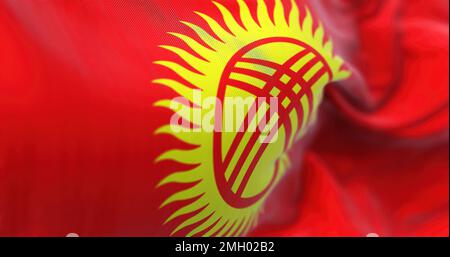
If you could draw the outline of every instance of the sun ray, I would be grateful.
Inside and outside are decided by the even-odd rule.
[[[286,28],[287,28],[286,17],[284,11],[284,7],[280,0],[275,0],[274,15],[273,13],[275,24],[275,26],[281,28],[281,29]]]
[[[188,36],[179,33],[169,32],[168,34],[180,39],[182,41],[188,46],[195,52],[200,55],[200,56],[206,60],[210,60],[213,55],[214,57],[214,51],[204,46],[192,38]]]
[[[205,43],[210,47],[215,50],[222,46],[224,44],[213,37],[204,30],[198,26],[194,24],[188,22],[182,21],[183,25],[184,24],[193,30],[202,40]]]
[[[207,15],[200,12],[194,12],[198,15],[207,22],[207,23],[211,29],[220,39],[223,43],[226,43],[232,39],[233,37],[232,35],[222,28],[222,26],[220,25],[213,19]]]
[[[238,235],[243,234],[245,235],[246,234],[250,231],[251,228],[253,228],[254,220],[255,220],[257,215],[256,215],[249,217],[249,219],[245,227],[242,231],[238,233]]]
[[[212,212],[211,216],[207,219],[200,225],[199,225],[194,229],[187,234],[188,237],[192,236],[202,231],[215,223],[219,218],[214,219],[213,217],[215,217],[214,214],[214,212]]]
[[[202,88],[192,88],[177,81],[172,79],[156,79],[152,81],[155,84],[157,84],[165,86],[172,89],[173,90],[180,95],[184,95],[192,104],[194,101],[193,97],[194,93],[194,90],[199,90]]]
[[[202,141],[203,135],[200,134],[202,133],[196,133],[185,131],[183,132],[182,128],[180,128],[180,132],[175,134],[171,133],[173,130],[172,125],[166,125],[161,127],[155,131],[155,134],[168,134],[173,136],[179,140],[191,145],[194,146],[200,147]]]
[[[228,237],[234,237],[236,233],[245,222],[246,218],[246,216],[245,216],[241,218],[236,220],[237,221],[231,228],[225,236]]]
[[[302,29],[305,39],[309,41],[312,40],[313,34],[313,21],[312,16],[310,10],[306,7],[305,6],[306,15],[303,21],[302,25]]]
[[[226,23],[228,28],[234,35],[238,35],[243,33],[245,31],[244,30],[237,22],[233,16],[227,8],[226,8],[221,4],[215,1],[212,2],[217,6],[217,7],[221,13],[225,22]]]
[[[259,222],[258,223],[260,214],[256,214],[258,215],[254,215],[254,218],[252,223],[252,227],[255,227]]]
[[[233,229],[236,227],[239,220],[235,219],[231,219],[229,220],[233,222],[229,224],[226,229],[224,229],[219,235],[218,233],[218,237],[230,237],[230,235]]]
[[[328,40],[324,45],[324,49],[323,49],[326,54],[330,56],[334,55],[333,54],[333,45],[331,41],[332,40]]]
[[[237,1],[240,8],[240,14],[241,20],[246,30],[254,30],[252,31],[259,29],[259,28],[254,20],[246,3],[242,0],[239,0]]]
[[[170,109],[172,110],[171,106],[172,104],[172,100],[168,99],[163,99],[156,101],[153,105],[153,106],[158,107],[160,107]]]
[[[165,224],[180,216],[191,213],[201,210],[202,211],[208,207],[208,203],[206,203],[206,201],[200,198],[192,203],[184,206],[176,211],[166,219]]]
[[[250,219],[250,217],[248,214],[244,219],[241,226],[234,232],[236,233],[233,233],[233,236],[241,235],[244,230],[246,230],[247,227]]]
[[[185,184],[197,182],[201,181],[201,179],[199,180],[196,173],[200,172],[200,170],[198,169],[192,169],[192,170],[180,172],[173,173],[166,177],[158,183],[157,187],[160,187],[167,184],[172,183],[185,183]],[[189,190],[195,191],[197,189],[196,188],[190,188],[186,190]],[[187,191],[186,194],[188,193]],[[171,197],[167,198],[168,199]]]
[[[229,219],[228,221],[222,229],[218,232],[216,236],[219,237],[223,237],[227,235],[229,230],[233,227],[236,221],[237,220]]]
[[[215,212],[211,210],[207,207],[197,214],[196,215],[189,218],[182,223],[178,226],[176,227],[172,233],[173,234],[186,227],[194,224],[203,220],[209,220],[210,218],[214,213]],[[185,236],[192,236],[191,231]]]
[[[225,219],[221,217],[220,217],[218,222],[202,236],[207,237],[209,237],[213,235],[215,233],[222,229],[228,221]]]
[[[269,13],[266,5],[264,0],[258,0],[257,5],[257,16],[260,27],[265,28],[272,27],[273,25],[273,24],[269,16]]]
[[[174,53],[180,57],[190,65],[190,67],[194,69],[203,75],[201,71],[207,69],[208,65],[209,65],[208,62],[196,57],[184,50],[180,48],[172,46],[166,45],[161,45],[158,47],[165,49]]]
[[[292,29],[296,31],[300,31],[301,30],[299,24],[300,19],[299,10],[295,0],[291,0],[291,10],[289,16],[289,25]]]
[[[205,77],[200,74],[193,72],[187,69],[181,65],[177,63],[170,61],[166,61],[163,60],[159,61],[155,61],[154,63],[165,67],[171,70],[177,74],[181,77],[185,78],[188,82],[194,85],[202,85],[206,84],[206,82],[204,78]]]
[[[178,119],[182,119],[185,121],[189,122],[189,126],[193,125],[194,126],[199,126],[199,124],[196,124],[193,120],[193,118],[191,114],[191,111],[186,111],[188,109],[190,110],[192,109],[187,107],[186,106],[187,109],[183,108],[179,111],[175,111],[173,104],[177,102],[165,99],[163,100],[157,101],[153,106],[166,108],[172,110],[176,114]],[[175,134],[185,131],[189,130],[189,128],[184,127],[178,124],[171,124],[171,128],[172,128],[171,134],[173,134],[173,132],[178,132]],[[183,105],[180,103],[178,103],[178,105]],[[176,135],[172,135],[176,137],[178,136]],[[155,133],[153,134],[157,134],[159,133]]]
[[[199,147],[192,150],[170,150],[165,152],[159,156],[156,160],[156,162],[160,162],[166,160],[173,160],[183,164],[198,164],[198,160],[202,155],[202,148]]]
[[[162,208],[172,203],[177,201],[193,199],[201,195],[196,190],[201,187],[200,183],[196,183],[198,184],[188,189],[181,191],[178,192],[172,195],[163,202],[160,206],[160,208]]]
[[[314,36],[314,40],[315,44],[319,45],[323,45],[324,33],[323,27],[321,23],[320,22],[316,30],[315,31]]]
[[[210,217],[211,222],[212,221],[210,225],[200,231],[197,232],[193,234],[194,237],[199,236],[206,237],[210,237],[207,235],[210,235],[219,229],[218,224],[223,224],[223,218],[215,214]]]

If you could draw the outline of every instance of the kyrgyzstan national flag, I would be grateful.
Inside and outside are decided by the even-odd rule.
[[[364,1],[316,0],[189,0],[0,0],[0,236],[65,236],[70,233],[86,236],[363,236],[373,233],[382,236],[449,236],[449,206],[448,37],[449,2],[445,0],[368,0]],[[205,118],[206,103],[194,104],[197,92],[200,99],[251,96],[281,99],[276,113],[280,120],[277,142],[258,142],[255,132],[207,132],[194,121],[195,115],[175,115],[170,105],[182,95],[187,101],[177,107],[202,110],[200,116]],[[212,102],[215,112],[209,113],[215,129],[222,119],[217,102]],[[188,130],[179,132],[168,126],[173,118]]]

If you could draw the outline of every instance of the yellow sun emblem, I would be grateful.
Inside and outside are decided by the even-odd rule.
[[[313,20],[308,8],[301,19],[296,1],[292,1],[288,16],[284,16],[286,9],[281,0],[275,0],[272,19],[264,0],[257,0],[256,22],[244,0],[237,0],[239,5],[241,26],[226,7],[214,1],[223,18],[226,29],[208,15],[196,12],[209,26],[214,36],[198,26],[188,22],[181,22],[198,34],[198,40],[180,33],[169,33],[185,43],[196,55],[176,46],[165,45],[161,46],[182,58],[186,64],[163,60],[154,62],[173,71],[181,79],[165,78],[157,79],[152,82],[171,88],[186,100],[185,105],[177,105],[169,99],[158,101],[155,105],[172,109],[180,120],[188,122],[188,126],[169,124],[158,129],[156,133],[167,133],[184,142],[196,146],[190,150],[173,149],[160,155],[156,161],[169,160],[194,166],[191,170],[175,172],[161,180],[158,187],[171,183],[179,183],[191,186],[171,195],[161,204],[161,208],[176,202],[190,200],[168,216],[165,223],[178,219],[173,233],[189,228],[185,236],[236,236],[245,234],[258,223],[258,218],[266,198],[290,165],[287,153],[293,144],[303,136],[309,125],[314,122],[317,108],[321,101],[324,88],[329,82],[346,78],[351,74],[342,68],[343,61],[333,53],[331,40],[324,41],[324,29],[320,23],[314,29]],[[242,101],[230,109],[226,99],[240,97],[255,99],[253,103]],[[259,98],[277,98],[276,111],[272,111],[268,101],[258,102]],[[269,121],[261,131],[253,129],[269,114]],[[201,129],[206,121],[214,126],[213,130]],[[259,140],[263,134],[270,139],[276,134],[276,140]],[[231,123],[236,125],[236,130],[223,129]],[[236,114],[231,118],[224,118],[229,113]],[[250,107],[244,110],[243,105]],[[251,110],[257,112],[253,116]],[[217,100],[207,102],[212,98]]]

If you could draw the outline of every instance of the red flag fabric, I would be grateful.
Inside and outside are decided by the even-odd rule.
[[[193,199],[186,199],[161,207],[170,196],[192,186],[180,182],[157,186],[169,175],[186,169],[187,165],[171,160],[155,162],[161,154],[172,149],[192,148],[171,135],[154,133],[174,114],[171,110],[153,105],[161,100],[178,97],[176,90],[153,83],[158,78],[174,78],[173,71],[155,63],[161,59],[182,63],[183,59],[159,45],[187,46],[185,42],[167,32],[174,32],[200,40],[200,35],[179,21],[187,21],[209,32],[217,32],[198,12],[206,14],[221,26],[233,30],[218,6],[222,6],[249,31],[252,24],[238,18],[245,13],[241,1],[192,1],[96,0],[64,1],[23,1],[3,0],[0,6],[0,236],[65,236],[70,233],[86,236],[186,236],[239,235],[262,236],[365,236],[371,233],[381,236],[448,236],[449,161],[448,156],[448,0],[415,1],[375,0],[368,1],[261,1],[245,0],[251,17],[262,27],[263,13],[259,8],[264,2],[274,24],[283,5],[288,22],[294,6],[298,6],[300,22],[311,12],[314,29],[323,26],[325,38],[332,40],[334,53],[343,59],[343,67],[351,73],[350,77],[327,85],[315,122],[307,134],[286,153],[290,160],[289,168],[265,199],[252,224],[232,232],[219,227],[221,221],[226,228],[226,210],[209,228],[217,227],[215,235],[206,228],[200,231],[202,220],[179,226],[196,213],[186,213],[168,221],[169,217]]]

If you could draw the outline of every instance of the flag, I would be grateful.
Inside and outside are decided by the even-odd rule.
[[[134,0],[24,1],[2,0],[0,8],[0,236],[297,236],[448,236],[448,1],[396,1],[226,0],[210,1]]]

